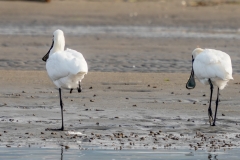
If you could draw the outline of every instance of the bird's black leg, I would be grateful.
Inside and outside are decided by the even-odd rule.
[[[77,88],[79,93],[82,91],[81,84],[79,80],[79,87]]]
[[[61,94],[61,88],[59,88],[59,92],[60,102],[61,109],[62,121],[62,126],[61,130],[63,131],[64,130],[63,117],[63,106]]]
[[[72,93],[73,89],[72,87],[70,90],[70,95]]]
[[[219,100],[219,87],[218,90],[216,102],[216,107],[215,112],[214,121],[212,125],[213,126],[215,126],[216,118],[218,106]]]
[[[210,79],[209,78],[210,90],[211,90],[210,99],[208,111],[209,120],[210,126],[213,120],[211,106],[212,98],[213,88],[214,88],[212,83]]]
[[[48,128],[44,130],[48,131],[59,131],[59,130],[63,131],[64,130],[63,117],[63,105],[61,93],[61,88],[59,88],[59,92],[60,102],[61,109],[62,123],[62,127],[59,129],[52,129]]]

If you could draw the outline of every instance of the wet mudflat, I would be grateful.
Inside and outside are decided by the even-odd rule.
[[[126,149],[180,149],[205,150],[214,152],[220,149],[234,148],[238,148],[240,144],[239,126],[240,122],[238,109],[239,99],[238,83],[231,82],[227,89],[221,92],[217,123],[216,127],[209,126],[207,110],[209,98],[209,88],[198,83],[196,89],[191,91],[184,89],[188,74],[150,73],[115,73],[93,72],[88,74],[83,82],[83,92],[78,94],[75,90],[71,95],[66,89],[63,93],[65,131],[48,131],[47,128],[56,128],[60,127],[61,121],[58,92],[48,78],[45,71],[0,71],[3,76],[0,80],[3,85],[2,92],[0,96],[1,102],[1,127],[0,132],[1,146],[5,147],[48,146],[75,148],[81,146],[98,146],[117,150]],[[235,75],[235,81],[238,82],[240,77]]]

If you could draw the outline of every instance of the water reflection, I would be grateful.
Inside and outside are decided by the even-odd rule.
[[[213,155],[209,153],[208,158],[208,160],[218,160],[217,156],[219,155]]]
[[[61,160],[63,160],[63,148],[61,148]]]
[[[228,159],[235,160],[239,159],[240,154],[238,149],[234,149],[228,150],[226,152],[222,150],[217,152],[198,151],[182,150],[178,150],[174,149],[170,150],[163,149],[153,150],[114,150],[106,149],[108,150],[100,149],[95,149],[81,150],[77,149],[53,148],[33,148],[35,147],[29,148],[8,148],[2,147],[0,150],[0,159],[9,159],[28,160],[32,159],[36,160],[40,160],[45,159],[52,160],[59,159],[64,160],[73,159],[90,160],[103,159],[116,160],[120,159],[137,160],[144,160],[148,159],[155,160],[166,160],[164,159],[173,160],[190,160],[194,159],[203,160],[219,160]]]

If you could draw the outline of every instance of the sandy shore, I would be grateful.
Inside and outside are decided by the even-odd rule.
[[[167,26],[179,26],[209,28],[239,28],[240,24],[239,17],[240,12],[239,9],[239,4],[227,4],[202,7],[187,7],[182,5],[182,1],[176,0],[155,0],[151,1],[143,0],[131,0],[127,1],[121,0],[104,0],[100,1],[94,0],[54,0],[50,3],[24,2],[23,1],[19,2],[3,1],[0,2],[0,14],[1,24],[24,25],[24,24],[31,25],[45,25],[49,26],[54,25],[91,25],[124,25]],[[193,0],[186,0],[186,2],[191,1],[195,1]]]
[[[240,23],[238,15],[240,14],[239,5],[233,5],[229,4],[203,7],[188,7],[184,6],[177,0],[162,1],[140,2],[108,1],[101,2],[93,1],[56,1],[49,3],[0,1],[0,35],[1,57],[0,69],[21,70],[45,70],[45,64],[41,59],[46,53],[51,45],[52,33],[54,30],[59,28],[66,32],[66,46],[81,52],[88,62],[90,71],[101,72],[148,72],[177,73],[181,72],[188,73],[191,63],[191,52],[195,47],[210,48],[215,48],[226,52],[232,57],[233,69],[234,73],[240,73],[239,59],[239,40],[230,35],[235,35],[240,38],[238,30]],[[103,26],[119,27],[123,26],[128,27],[129,36],[105,31],[105,34],[71,34],[71,30],[67,27],[78,27],[80,26],[84,28]],[[151,27],[158,27],[173,28],[182,34],[171,37],[166,36],[154,37],[144,37],[145,33],[137,32],[140,36],[131,36],[131,29],[135,26],[145,27],[151,31]],[[33,33],[25,34],[21,32],[24,28],[33,29]],[[37,35],[34,35],[34,28],[41,28]],[[190,34],[194,34],[197,37],[186,37]],[[200,36],[211,34],[211,38]],[[158,31],[164,35],[164,31]],[[218,34],[220,37],[213,37]],[[181,30],[182,26],[186,29]],[[172,34],[170,29],[169,34]],[[17,31],[18,35],[14,34]]]
[[[2,86],[0,97],[1,104],[1,120],[0,137],[2,146],[52,146],[59,147],[60,145],[69,146],[75,148],[86,146],[99,146],[109,148],[177,148],[195,148],[211,150],[222,148],[235,147],[239,147],[239,128],[240,121],[239,116],[239,91],[237,82],[240,81],[240,76],[234,75],[235,80],[229,84],[225,90],[221,92],[217,123],[217,127],[210,127],[208,123],[207,111],[209,96],[209,87],[203,85],[198,83],[196,89],[190,91],[185,88],[185,84],[189,74],[141,73],[116,73],[90,72],[83,81],[83,92],[79,94],[76,91],[71,94],[66,89],[63,94],[64,100],[64,113],[65,131],[61,132],[45,131],[46,128],[58,128],[61,124],[60,109],[59,105],[58,92],[47,76],[46,71],[6,71],[0,70],[1,75],[0,82]],[[69,131],[80,132],[86,135],[77,136],[69,134]]]

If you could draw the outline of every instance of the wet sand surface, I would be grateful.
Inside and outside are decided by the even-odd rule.
[[[222,5],[202,7],[185,7],[178,0],[142,2],[107,1],[103,2],[89,1],[55,1],[48,4],[31,2],[18,2],[0,1],[0,46],[1,50],[0,69],[0,79],[1,89],[0,96],[1,120],[0,135],[1,146],[11,147],[16,146],[63,146],[75,148],[94,145],[114,149],[143,148],[151,149],[160,148],[177,148],[206,149],[210,151],[221,148],[239,147],[239,92],[240,74],[239,57],[239,5]],[[83,81],[83,92],[70,94],[67,90],[63,92],[65,132],[45,131],[46,128],[57,128],[61,126],[61,121],[58,91],[49,79],[45,70],[45,64],[41,59],[48,51],[52,41],[52,31],[59,28],[64,30],[66,38],[66,46],[81,52],[87,60],[90,72]],[[207,111],[209,98],[209,87],[198,83],[196,89],[190,91],[185,89],[185,84],[189,76],[191,68],[191,51],[198,46],[204,48],[215,48],[226,52],[232,57],[234,80],[221,92],[217,123],[216,127],[209,127]],[[77,132],[81,132],[86,135],[76,135]]]
[[[66,35],[66,42],[67,47],[74,49],[82,53],[88,63],[90,71],[111,72],[149,72],[178,73],[180,72],[191,73],[191,53],[194,47],[215,48],[224,51],[230,55],[232,59],[233,69],[233,73],[240,73],[240,66],[238,62],[240,59],[238,50],[239,40],[233,39],[214,39],[204,38],[200,39],[192,38],[143,38],[125,37],[112,35],[108,36],[104,35],[91,35],[80,37]],[[0,36],[0,45],[2,42],[2,57],[0,65],[0,69],[35,70],[45,70],[45,63],[41,59],[46,54],[50,47],[52,39],[50,34],[49,36]]]
[[[239,116],[239,84],[234,84],[240,80],[240,76],[234,75],[235,83],[231,82],[227,88],[221,92],[217,123],[216,127],[209,126],[207,112],[209,96],[209,87],[203,85],[198,83],[196,89],[190,91],[185,89],[185,83],[189,75],[188,74],[154,73],[116,73],[90,72],[83,81],[83,93],[74,92],[70,95],[68,90],[64,90],[63,96],[65,131],[46,131],[47,128],[57,128],[61,126],[61,121],[58,92],[49,79],[45,71],[2,71],[0,81],[2,85],[1,96],[1,122],[0,137],[2,146],[53,146],[58,147],[62,145],[74,148],[81,146],[99,146],[109,148],[121,149],[134,148],[145,148],[149,149],[160,148],[185,148],[215,150],[220,148],[239,147],[239,128],[240,121]],[[77,135],[77,131],[82,133],[85,135]]]

